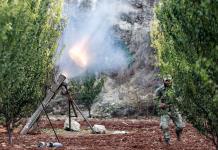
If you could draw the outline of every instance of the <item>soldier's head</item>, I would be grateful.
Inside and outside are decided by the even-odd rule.
[[[169,75],[165,75],[163,78],[164,86],[166,87],[170,87],[172,84],[172,76],[168,74]]]

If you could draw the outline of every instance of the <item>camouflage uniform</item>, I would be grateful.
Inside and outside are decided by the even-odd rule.
[[[160,103],[162,103],[166,104],[170,107],[164,108],[159,108],[159,113],[161,117],[160,122],[160,127],[164,135],[165,142],[168,143],[169,143],[170,138],[169,129],[169,124],[171,118],[176,127],[176,132],[178,140],[180,140],[180,135],[184,126],[181,115],[178,111],[173,104],[174,100],[175,102],[176,95],[175,97],[175,92],[173,88],[174,87],[166,87],[163,85],[157,89],[155,94],[158,101],[158,107]]]

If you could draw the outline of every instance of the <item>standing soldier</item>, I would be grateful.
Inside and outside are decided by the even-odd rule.
[[[161,116],[160,123],[160,127],[162,131],[164,136],[164,140],[166,144],[170,144],[170,142],[169,124],[171,118],[176,127],[176,130],[177,140],[180,141],[181,134],[184,127],[182,120],[181,114],[179,113],[177,109],[173,104],[175,102],[176,98],[175,92],[172,85],[172,77],[169,75],[168,75],[163,78],[163,82],[164,84],[156,90],[155,95],[156,93],[156,99],[158,103],[159,108],[159,112]]]

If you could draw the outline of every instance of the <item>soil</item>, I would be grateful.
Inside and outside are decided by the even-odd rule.
[[[72,132],[63,130],[64,122],[63,120],[51,121],[56,130],[61,143],[65,146],[59,149],[74,150],[165,150],[214,150],[216,149],[212,142],[204,136],[199,133],[193,128],[191,124],[187,124],[183,132],[182,139],[181,141],[177,141],[172,122],[170,126],[171,138],[171,143],[169,146],[164,144],[162,137],[162,133],[159,127],[159,120],[156,118],[145,119],[141,118],[142,119],[88,119],[92,125],[96,124],[100,124],[105,126],[107,130],[106,134],[92,134],[90,129],[85,121],[81,119],[76,120],[81,124],[81,132]],[[35,133],[31,133],[27,135],[19,135],[19,129],[15,129],[13,136],[13,146],[9,146],[7,143],[7,135],[5,129],[0,125],[0,150],[13,150],[36,149],[41,149],[37,148],[37,144],[41,141],[48,142],[55,142],[57,141],[53,132],[47,120],[41,120],[39,124],[39,128]],[[114,131],[121,131],[125,134],[114,134]]]

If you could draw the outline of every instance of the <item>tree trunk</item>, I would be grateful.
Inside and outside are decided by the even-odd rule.
[[[215,146],[216,146],[216,150],[218,150],[218,134],[216,133],[214,134],[212,134],[212,140]]]
[[[88,107],[89,118],[91,118],[91,107]]]
[[[9,123],[6,123],[7,132],[8,136],[8,143],[12,145],[12,131],[13,131],[11,127],[11,122],[7,122]]]
[[[217,140],[216,145],[216,150],[218,150],[218,136],[217,138],[216,142]]]

